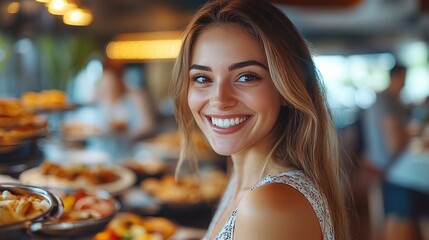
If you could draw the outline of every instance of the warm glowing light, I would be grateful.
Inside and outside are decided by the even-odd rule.
[[[10,14],[15,14],[19,11],[20,5],[18,2],[11,2],[7,7],[7,12]]]
[[[71,10],[67,11],[63,17],[63,22],[66,24],[76,26],[86,26],[90,24],[92,22],[93,18],[91,11],[85,9],[77,8],[76,8]]]
[[[54,15],[64,15],[67,11],[76,7],[76,5],[68,2],[67,0],[53,0],[49,2],[48,7],[48,12]]]
[[[176,58],[180,50],[181,44],[181,39],[155,39],[153,40],[123,40],[113,41],[108,44],[106,50],[107,56],[112,59],[127,60],[140,60],[147,59],[145,60],[164,59],[172,59]]]
[[[35,0],[38,2],[44,3],[48,3],[52,0]]]

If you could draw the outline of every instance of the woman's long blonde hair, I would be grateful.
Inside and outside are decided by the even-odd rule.
[[[337,137],[331,115],[326,102],[320,78],[316,69],[309,49],[304,39],[286,16],[274,6],[262,0],[215,0],[209,2],[198,11],[184,32],[183,43],[182,47],[173,70],[172,90],[179,129],[183,135],[183,143],[180,163],[185,158],[189,158],[195,150],[191,140],[191,134],[198,129],[188,106],[187,100],[189,81],[189,70],[193,44],[201,32],[214,25],[225,24],[238,24],[259,42],[265,51],[271,77],[285,104],[281,109],[274,129],[276,140],[272,150],[272,155],[266,158],[281,159],[281,164],[302,170],[318,187],[326,199],[335,231],[335,239],[340,240],[349,239],[349,229],[344,198],[340,184],[341,171],[337,146]]]

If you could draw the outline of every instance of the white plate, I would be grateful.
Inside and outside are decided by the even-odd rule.
[[[86,182],[80,181],[70,181],[53,176],[43,175],[40,171],[39,167],[34,168],[27,170],[20,174],[19,179],[23,184],[33,185],[42,187],[65,188],[81,188],[91,190],[97,189],[101,189],[106,191],[113,195],[116,195],[120,193],[124,190],[130,187],[135,183],[136,177],[134,173],[130,170],[121,166],[115,165],[110,167],[119,178],[116,181],[104,184],[95,185],[91,185]]]
[[[6,175],[0,174],[0,183],[21,183],[17,180],[19,179],[16,179],[10,176]]]

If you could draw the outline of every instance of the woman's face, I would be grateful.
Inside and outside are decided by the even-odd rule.
[[[261,46],[250,35],[237,25],[221,25],[204,30],[197,38],[192,50],[191,65],[189,72],[190,81],[188,97],[188,104],[196,122],[209,141],[212,147],[220,155],[230,155],[248,150],[261,144],[267,144],[267,141],[261,141],[268,137],[276,121],[281,103],[279,95],[270,77],[266,58]]]

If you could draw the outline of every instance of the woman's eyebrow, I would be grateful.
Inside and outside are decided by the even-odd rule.
[[[194,69],[199,70],[207,71],[211,71],[211,68],[210,67],[201,65],[194,64],[190,66],[190,70]]]
[[[241,68],[253,65],[259,66],[267,70],[268,69],[265,65],[258,61],[254,60],[248,60],[250,61],[246,61],[233,64],[228,67],[229,72],[230,71]]]
[[[229,66],[228,69],[230,71],[245,67],[254,65],[259,66],[265,69],[268,69],[265,65],[258,61],[254,60],[251,60],[247,61],[235,63]],[[190,70],[194,69],[199,70],[208,71],[212,71],[212,69],[210,67],[196,64],[192,64],[190,67]]]

